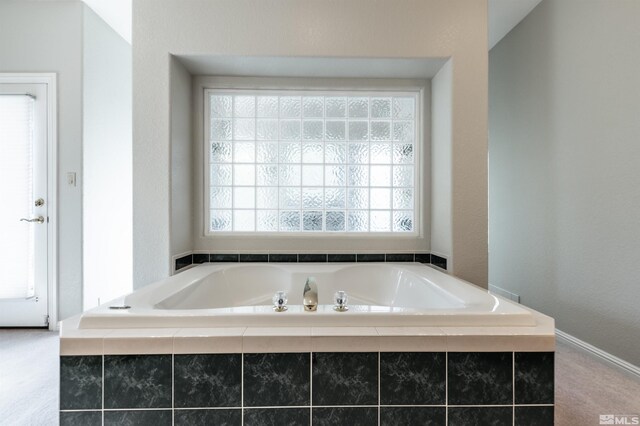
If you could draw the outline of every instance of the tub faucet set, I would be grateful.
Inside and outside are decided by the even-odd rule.
[[[303,305],[305,311],[316,311],[318,304],[318,291],[315,277],[308,277],[305,283],[303,294]],[[283,312],[287,310],[287,294],[283,291],[277,291],[272,298],[274,312]],[[340,312],[344,312],[348,310],[347,302],[348,298],[346,291],[337,291],[334,295],[334,310]]]

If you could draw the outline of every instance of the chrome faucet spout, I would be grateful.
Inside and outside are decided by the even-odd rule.
[[[305,311],[316,311],[318,303],[318,291],[316,282],[315,277],[308,277],[305,284],[303,294],[303,303]]]

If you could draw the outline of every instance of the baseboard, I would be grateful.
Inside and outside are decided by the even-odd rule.
[[[596,347],[573,336],[560,330],[556,329],[556,335],[557,339],[579,350],[587,353],[598,358],[613,367],[634,375],[640,378],[640,367],[634,365],[611,354]]]

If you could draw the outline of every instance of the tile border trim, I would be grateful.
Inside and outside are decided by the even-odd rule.
[[[387,262],[394,263],[405,262],[430,264],[442,269],[447,270],[448,263],[447,258],[426,252],[410,253],[399,253],[395,252],[387,253],[283,253],[222,253],[212,252],[208,253],[196,252],[173,256],[172,268],[175,273],[185,270],[195,265],[205,263],[223,263],[227,262],[234,263],[260,262],[267,263],[319,263],[364,262]]]

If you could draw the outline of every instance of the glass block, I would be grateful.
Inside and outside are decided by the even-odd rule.
[[[369,135],[368,134],[368,121],[349,121],[349,140],[354,141],[364,141],[368,140]]]
[[[325,166],[325,186],[329,187],[336,186],[345,186],[346,182],[346,166]]]
[[[299,120],[281,120],[280,123],[280,140],[299,140],[301,131],[300,128],[300,124],[301,124]]]
[[[303,211],[303,231],[322,231],[323,213],[322,211]]]
[[[301,147],[299,142],[295,142],[293,143],[280,143],[279,147],[280,155],[280,163],[301,163]]]
[[[346,98],[342,97],[325,97],[325,116],[328,118],[341,118],[346,116]]]
[[[255,96],[234,96],[234,117],[255,117]]]
[[[210,140],[232,140],[232,120],[211,120],[210,136]]]
[[[232,194],[231,187],[212,187],[210,191],[210,207],[213,209],[228,209],[232,208]]]
[[[391,211],[370,211],[370,232],[391,232]]]
[[[378,142],[379,143],[371,143],[370,150],[371,150],[370,159],[371,164],[391,164],[392,157],[391,156],[391,144]]]
[[[280,186],[299,186],[301,182],[301,165],[280,165],[279,168],[279,180]]]
[[[256,189],[256,208],[278,208],[278,187],[261,187]]]
[[[345,212],[341,211],[326,211],[326,223],[325,227],[326,231],[330,231],[337,232],[345,231]]]
[[[251,210],[233,210],[233,231],[255,231],[255,211]]]
[[[398,187],[413,187],[414,183],[414,166],[395,166],[393,169],[393,186]]]
[[[394,164],[412,164],[414,160],[414,152],[412,144],[394,144],[393,149],[393,160]]]
[[[301,204],[301,188],[297,187],[289,188],[285,187],[281,187],[279,197],[279,206],[281,209],[285,209],[300,208]]]
[[[346,159],[346,147],[345,143],[339,142],[325,142],[325,163],[339,163],[337,164],[345,163]]]
[[[369,185],[369,166],[348,166],[348,174],[347,181],[349,186],[353,186],[357,187]]]
[[[348,143],[348,160],[349,164],[369,164],[369,143]]]
[[[347,209],[369,209],[369,190],[361,188],[349,188],[347,194]]]
[[[371,118],[390,118],[391,114],[391,98],[371,98]]]
[[[302,163],[322,163],[324,154],[323,151],[323,147],[322,143],[306,142],[302,142]]]
[[[415,119],[415,98],[411,97],[394,97],[393,102],[393,119]]]
[[[210,112],[212,118],[226,118],[232,116],[232,96],[214,95],[210,97]]]
[[[276,118],[279,114],[278,97],[276,96],[257,96],[257,117],[271,117]]]
[[[346,121],[326,121],[325,126],[326,127],[325,134],[325,140],[330,141],[334,140],[338,140],[343,141],[346,137]]]
[[[256,148],[256,161],[259,163],[278,163],[278,142],[258,142]]]
[[[324,191],[325,209],[340,209],[345,208],[345,192],[346,192],[344,188],[325,188]]]
[[[251,209],[255,208],[255,188],[251,187],[233,187],[233,205],[234,209]]]
[[[391,123],[387,121],[371,121],[371,141],[384,141],[391,140]]]
[[[233,173],[234,185],[255,185],[255,165],[233,165]]]
[[[280,231],[293,232],[300,231],[300,211],[281,211],[280,214]]]
[[[232,165],[226,165],[212,164],[210,168],[210,181],[211,185],[216,186],[232,185]]]
[[[315,96],[311,97],[303,97],[303,117],[323,117],[324,113],[324,102],[323,97],[319,96]]]
[[[256,140],[278,140],[278,121],[274,120],[258,119],[256,125]]]
[[[302,208],[307,209],[322,208],[323,204],[323,188],[302,188]]]
[[[393,123],[393,140],[397,142],[414,142],[414,130],[415,124],[411,121],[397,121]]]
[[[234,119],[233,136],[234,140],[255,140],[255,119]]]
[[[211,150],[210,161],[213,163],[226,163],[231,162],[231,142],[211,142]]]
[[[278,210],[258,210],[256,213],[256,230],[263,232],[274,232],[278,230]]]
[[[410,232],[414,230],[413,225],[413,211],[394,211],[393,214],[393,232]]]
[[[301,98],[293,96],[281,96],[280,99],[280,117],[285,118],[293,118],[300,117],[301,109]]]
[[[405,188],[400,189],[393,189],[393,209],[412,209],[414,204],[413,197],[413,189]]]
[[[391,209],[391,188],[370,188],[370,209]]]
[[[350,118],[367,118],[369,115],[369,102],[368,98],[364,97],[353,97],[349,99],[349,107],[348,109]]]
[[[385,166],[377,165],[372,165],[370,168],[370,186],[383,187],[387,187],[391,186],[391,166],[383,165]]]
[[[319,120],[304,120],[303,123],[303,139],[308,140],[323,140],[323,121]]]
[[[255,162],[255,142],[234,142],[233,145],[234,162],[239,163],[251,163]]]
[[[305,186],[323,186],[323,165],[302,165],[302,184]]]
[[[232,231],[232,210],[210,210],[210,231]]]
[[[257,176],[256,180],[257,185],[264,186],[274,186],[278,185],[278,165],[257,165]]]
[[[347,227],[347,231],[352,232],[367,232],[369,227],[369,211],[349,211],[348,214]]]

